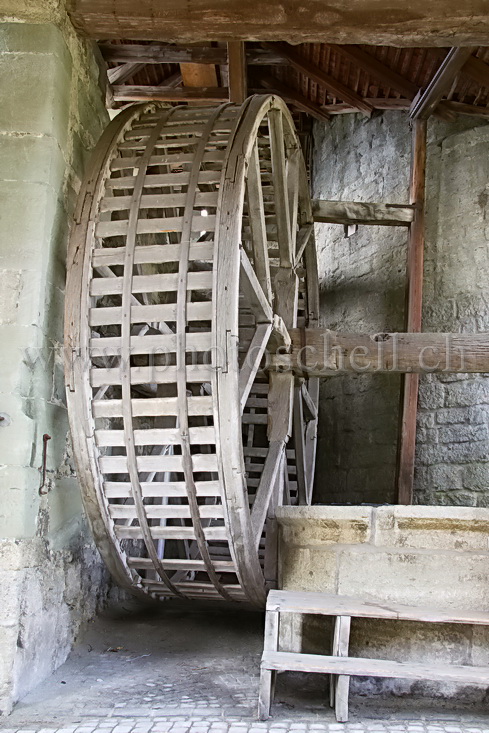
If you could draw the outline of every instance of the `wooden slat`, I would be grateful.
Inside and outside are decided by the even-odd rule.
[[[134,256],[135,264],[139,264],[177,262],[180,254],[180,245],[164,244],[166,245],[144,245],[136,247]],[[94,267],[119,265],[123,263],[125,247],[106,247],[95,250],[92,259],[92,266]],[[213,256],[213,243],[202,242],[191,245],[189,253],[189,260],[211,261]]]
[[[180,432],[178,428],[149,428],[147,429],[134,429],[134,435],[135,445],[143,445],[147,446],[152,445],[180,445]],[[98,446],[124,446],[124,435],[122,430],[114,429],[101,429],[95,431],[95,438]],[[213,426],[189,427],[189,439],[191,444],[210,445],[215,444],[215,430]]]
[[[152,323],[160,321],[169,321],[171,322],[176,320],[176,303],[168,303],[166,304],[142,305],[133,305],[131,308],[131,323]],[[101,307],[97,308],[91,308],[89,316],[91,326],[96,326],[114,324],[120,324],[121,321],[122,311],[120,307]],[[187,308],[187,319],[189,322],[196,321],[211,321],[212,301],[201,301],[203,302],[188,303]]]
[[[132,293],[142,293],[174,291],[178,288],[178,274],[164,274],[133,276]],[[96,278],[91,281],[90,288],[90,295],[97,296],[122,293],[123,281],[123,277],[115,277],[111,278]],[[195,272],[189,273],[187,288],[189,290],[210,290],[212,286],[212,272],[206,271],[202,272]]]
[[[191,515],[189,506],[181,505],[165,505],[150,504],[146,506],[146,515],[148,519],[190,519]],[[112,519],[136,519],[137,517],[135,506],[128,504],[111,504],[109,507],[109,514]],[[199,508],[199,514],[202,519],[223,519],[223,509],[222,505],[212,504],[202,504]]]
[[[130,367],[130,384],[170,384],[176,381],[177,371],[175,366],[159,366],[158,365],[147,367]],[[92,368],[90,372],[91,384],[94,388],[107,385],[121,385],[122,381],[121,367],[113,368]],[[210,382],[212,377],[212,367],[205,365],[186,365],[186,377],[187,383],[199,383]]]
[[[312,62],[307,60],[291,47],[285,44],[278,44],[279,50],[287,59],[293,68],[312,79],[321,86],[325,88],[335,96],[350,104],[367,117],[370,117],[374,108],[354,91],[350,89]]]
[[[177,403],[176,398],[170,397],[163,398],[146,398],[142,399],[136,398],[132,398],[133,414],[136,417],[171,416],[176,416],[177,412]],[[122,417],[122,400],[114,399],[116,400],[94,400],[92,403],[92,409],[94,418],[116,417]],[[196,416],[209,416],[213,414],[213,405],[212,398],[208,396],[200,396],[196,397],[188,397],[188,405],[189,415]]]
[[[302,672],[330,673],[343,675],[373,677],[385,677],[401,679],[426,680],[435,680],[465,684],[474,684],[489,685],[489,667],[484,667],[453,665],[431,665],[408,662],[404,663],[385,660],[345,657],[340,657],[282,652],[264,652],[262,659],[263,668],[279,671],[288,670]]]
[[[414,219],[414,210],[412,206],[406,206],[391,204],[363,202],[331,201],[317,199],[312,201],[312,206],[314,221],[318,223],[331,223],[347,225],[352,224],[387,226],[409,226]]]
[[[144,188],[172,186],[188,185],[189,173],[187,172],[179,173],[173,172],[164,174],[147,174],[144,183]],[[128,189],[133,189],[135,182],[135,176],[125,176],[123,177],[114,177],[107,180],[105,185],[107,190]],[[199,184],[204,184],[219,183],[221,175],[221,170],[208,171],[201,171],[199,175]]]
[[[411,106],[409,115],[411,119],[415,119],[426,120],[435,110],[442,98],[448,91],[453,81],[471,55],[474,50],[474,47],[460,47],[451,49],[434,76],[424,91],[419,93],[414,100]]]
[[[140,209],[156,208],[159,209],[171,209],[185,206],[185,194],[149,194],[141,196]],[[100,211],[119,211],[128,209],[130,202],[130,196],[108,196],[101,200],[100,207]],[[200,193],[196,195],[196,206],[208,208],[212,208],[217,206],[217,200],[218,192]]]
[[[182,472],[183,468],[183,464],[182,455],[168,454],[153,455],[137,455],[135,458],[138,471],[143,472]],[[111,474],[120,473],[127,473],[128,461],[126,456],[100,456],[99,463],[102,472]],[[217,459],[216,454],[206,453],[192,455],[192,461],[193,471],[213,472],[217,471]]]
[[[415,216],[409,231],[407,271],[407,298],[405,319],[407,332],[420,332],[422,325],[422,302],[424,263],[424,223],[425,219],[424,206],[426,179],[426,160],[427,124],[425,120],[416,120],[414,124],[411,179],[410,184],[410,202],[415,206]],[[419,388],[419,376],[415,374],[406,374],[403,380],[402,389],[402,403],[400,421],[397,478],[398,504],[412,504],[413,496],[418,392]]]
[[[175,352],[177,347],[177,335],[172,333],[166,334],[155,335],[131,336],[131,354],[135,355],[142,354],[158,355]],[[105,337],[103,338],[92,338],[89,343],[91,356],[104,355],[108,356],[121,354],[121,337]],[[210,350],[212,341],[211,332],[202,331],[187,334],[187,351],[206,352]]]
[[[157,498],[161,497],[170,498],[187,498],[186,482],[161,482],[155,481],[147,482],[141,481],[141,490],[143,498]],[[104,484],[104,493],[107,498],[118,498],[122,499],[131,497],[131,487],[129,482],[112,482],[106,481]],[[218,481],[196,481],[195,484],[198,497],[221,497],[220,485]]]
[[[183,223],[181,217],[167,217],[165,218],[142,218],[138,220],[136,231],[137,234],[169,232],[181,232]],[[114,221],[99,221],[96,227],[95,232],[96,236],[102,238],[114,236],[122,236],[126,235],[128,227],[128,220],[116,220]],[[213,231],[216,223],[216,216],[202,216],[194,215],[192,218],[192,232],[209,231]]]
[[[171,153],[173,154],[151,156],[147,167],[164,165],[178,167],[185,163],[191,163],[193,159],[193,154],[189,153],[179,153],[181,154]],[[110,162],[110,170],[114,171],[137,168],[140,161],[140,157],[118,157]],[[204,154],[203,162],[207,163],[216,162],[221,162],[224,158],[224,151],[218,150],[210,150]],[[200,195],[207,195],[197,193],[197,200]],[[143,195],[142,202],[146,199]]]
[[[205,571],[205,563],[201,560],[177,559],[167,559],[163,558],[162,563],[165,570],[183,570],[187,572],[200,572]],[[151,567],[150,561],[146,558],[128,557],[128,566],[137,569],[147,569]],[[217,572],[233,572],[235,569],[235,564],[231,561],[220,560],[213,562]]]

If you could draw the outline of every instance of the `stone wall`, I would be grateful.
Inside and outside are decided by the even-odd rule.
[[[107,592],[107,577],[89,534],[83,514],[79,490],[72,466],[65,404],[62,355],[65,261],[69,223],[86,161],[106,122],[101,72],[92,44],[79,40],[59,3],[0,1],[0,60],[3,104],[0,109],[0,155],[2,159],[0,189],[0,411],[5,419],[0,423],[0,581],[3,606],[0,615],[0,712],[9,713],[13,703],[65,660],[81,623],[92,616]],[[43,435],[48,433],[46,495],[40,496]]]
[[[487,296],[489,257],[487,217],[489,152],[489,128],[486,121],[462,118],[451,124],[430,120],[429,129],[423,329],[429,331],[479,331],[488,329],[489,303]],[[318,460],[316,474],[316,501],[330,503],[394,503],[400,380],[396,375],[347,375],[324,380],[321,387]],[[489,379],[476,375],[437,376],[429,375],[421,377],[415,484],[416,502],[426,504],[486,505],[489,500],[489,450],[487,423],[489,403]],[[403,228],[363,227],[347,239],[341,226],[317,225],[322,325],[333,329],[367,332],[404,330],[404,311],[407,231]],[[405,203],[408,199],[411,135],[405,113],[387,112],[369,121],[353,115],[338,116],[330,125],[315,123],[313,195],[317,198]]]
[[[392,506],[376,507],[330,507],[280,507],[277,512],[279,524],[279,587],[289,590],[330,592],[381,602],[486,612],[489,601],[489,509],[465,507]],[[432,664],[441,663],[484,665],[489,664],[489,627],[460,624],[435,624],[367,619],[352,619],[350,655]],[[421,683],[404,680],[361,678],[352,678],[352,692],[370,696],[387,692],[398,695],[415,694],[429,697],[459,694],[463,700],[480,701],[485,700],[486,688],[425,681]],[[283,650],[329,654],[330,636],[324,632],[328,625],[323,618],[308,616],[303,620],[298,616],[285,619],[281,636]]]

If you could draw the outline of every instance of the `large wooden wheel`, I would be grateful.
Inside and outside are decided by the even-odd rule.
[[[300,381],[274,364],[274,351],[288,348],[288,328],[315,325],[318,307],[317,274],[311,208],[303,159],[290,115],[280,98],[251,96],[242,106],[227,104],[214,108],[138,105],[121,112],[108,127],[97,148],[80,195],[70,247],[66,310],[67,394],[76,463],[88,516],[99,548],[115,579],[132,590],[160,598],[174,596],[264,603],[266,587],[276,579],[274,509],[279,503],[310,503],[314,467],[318,387],[317,380]]]

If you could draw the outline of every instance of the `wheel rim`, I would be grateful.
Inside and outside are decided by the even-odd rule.
[[[254,96],[241,106],[225,105],[215,109],[165,108],[146,104],[125,111],[110,125],[97,149],[81,195],[70,250],[66,321],[68,404],[78,471],[87,510],[100,551],[118,582],[154,597],[178,596],[264,603],[267,580],[275,580],[272,522],[275,506],[284,501],[310,502],[315,446],[317,382],[295,384],[293,374],[259,367],[267,346],[273,349],[287,338],[287,328],[314,324],[317,317],[317,273],[305,169],[290,115],[279,98]]]

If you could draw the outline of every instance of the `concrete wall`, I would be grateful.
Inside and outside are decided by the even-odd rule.
[[[0,619],[0,712],[8,713],[13,703],[65,660],[81,623],[92,616],[106,594],[107,577],[88,532],[70,454],[61,356],[65,260],[69,222],[87,158],[106,122],[99,66],[91,44],[77,38],[64,11],[57,3],[0,1],[4,22],[0,23],[0,68],[3,103],[0,108],[0,343],[0,411],[5,417],[0,426]],[[47,495],[39,496],[44,433],[51,435],[47,451]]]
[[[423,329],[429,331],[479,331],[488,329],[489,230],[487,222],[489,151],[489,128],[486,121],[461,118],[455,123],[430,122],[429,129]],[[318,463],[316,473],[316,501],[336,503],[394,503],[400,380],[396,375],[355,375],[335,377],[321,383]],[[480,375],[422,376],[420,389],[415,486],[417,503],[486,506],[489,501],[489,443],[488,439],[489,379]],[[342,226],[317,225],[322,325],[333,329],[370,332],[403,330],[407,229],[386,227],[361,227],[351,238],[344,238]],[[319,198],[404,203],[408,200],[411,137],[406,114],[390,112],[369,120],[350,115],[338,116],[330,125],[314,124],[314,195]]]
[[[280,529],[279,587],[292,590],[329,592],[361,597],[366,600],[459,609],[487,611],[489,600],[489,509],[468,507],[387,506],[381,507],[282,507],[277,511]],[[351,655],[403,661],[487,665],[489,661],[489,628],[478,626],[356,619],[352,621]],[[461,694],[465,699],[482,701],[486,693],[485,688],[463,688],[450,684],[383,679],[352,678],[352,691],[369,696],[386,692],[402,695],[414,693],[426,696]],[[313,653],[328,653],[330,638],[324,631],[328,624],[317,617],[306,617],[303,623],[296,617],[285,621],[282,636],[283,649]]]

